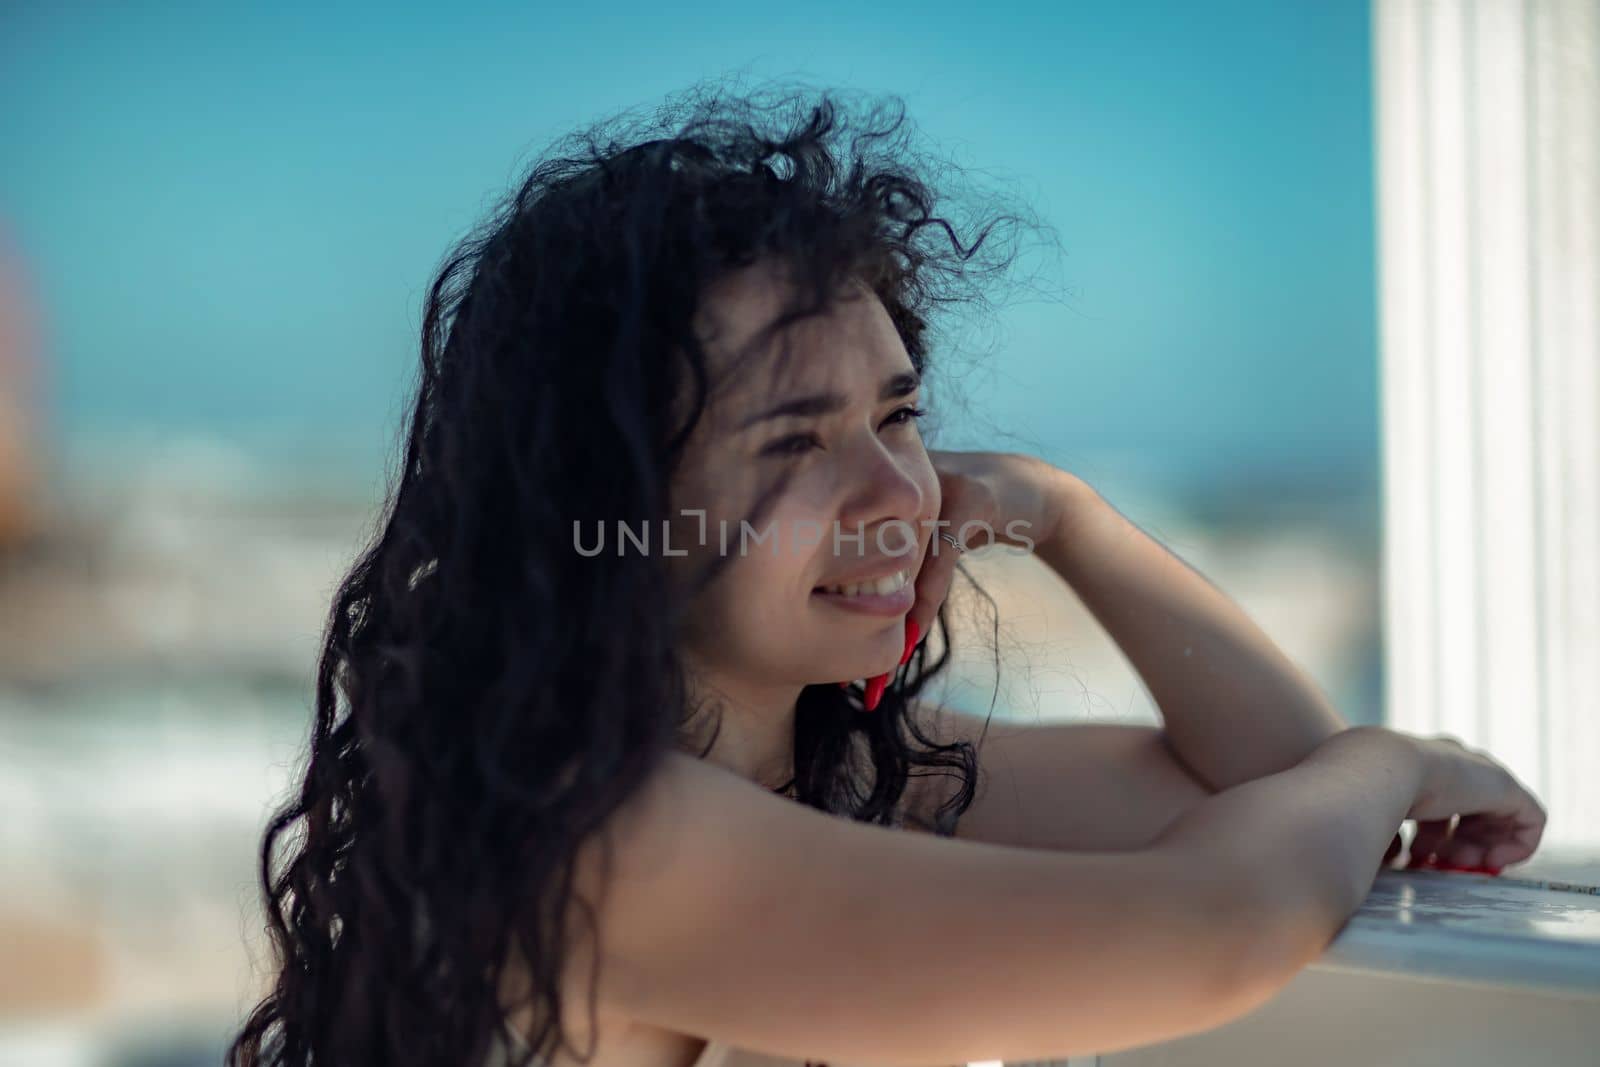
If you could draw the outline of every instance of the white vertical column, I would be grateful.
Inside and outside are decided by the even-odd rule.
[[[1600,844],[1600,211],[1600,0],[1376,0],[1373,10],[1384,465],[1386,695],[1388,724],[1418,733],[1447,733],[1492,752],[1532,787],[1551,812],[1547,841]]]

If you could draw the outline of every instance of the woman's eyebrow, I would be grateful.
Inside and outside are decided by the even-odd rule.
[[[828,414],[841,410],[848,404],[848,398],[835,392],[787,400],[765,411],[746,418],[737,428],[742,430],[760,422],[783,416],[816,416]],[[879,390],[879,403],[908,395],[920,387],[920,376],[914,371],[896,373],[884,381]]]

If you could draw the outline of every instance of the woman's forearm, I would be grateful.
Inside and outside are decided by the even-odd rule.
[[[1218,791],[1295,766],[1328,737],[1349,727],[1319,689],[1228,596],[1124,517],[1083,480],[1062,471],[1057,528],[1035,545],[1035,552],[1067,583],[1133,664],[1157,705],[1173,750],[1196,775]]]
[[[1298,765],[1204,799],[1186,811],[1164,830],[1154,847],[1168,849],[1186,864],[1228,864],[1239,872],[1241,906],[1260,908],[1264,949],[1272,953],[1283,979],[1321,954],[1330,939],[1367,896],[1381,866],[1384,848],[1417,799],[1424,772],[1423,755],[1406,735],[1377,726],[1357,726],[1329,738]]]

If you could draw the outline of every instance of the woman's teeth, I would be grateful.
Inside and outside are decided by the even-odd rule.
[[[845,585],[826,586],[820,587],[824,592],[848,596],[865,594],[876,595],[885,595],[898,591],[908,582],[907,572],[902,571],[874,582],[856,583]]]

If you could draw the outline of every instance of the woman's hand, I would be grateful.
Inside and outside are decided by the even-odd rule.
[[[905,621],[905,644],[899,665],[905,665],[919,640],[927,634],[952,584],[954,569],[962,553],[938,535],[948,532],[970,550],[998,542],[1030,551],[1041,541],[1057,535],[1074,477],[1036,457],[1016,453],[928,450],[941,486],[941,513],[914,583],[916,597]],[[887,672],[866,680],[864,705],[867,710],[875,709],[891,675]]]
[[[1423,784],[1407,817],[1417,821],[1417,833],[1411,845],[1409,867],[1458,867],[1496,873],[1502,866],[1527,859],[1538,847],[1548,815],[1537,799],[1504,767],[1486,753],[1466,747],[1450,736],[1418,737],[1408,735],[1423,754]]]
[[[1072,476],[1037,457],[1016,453],[928,450],[940,482],[942,499],[939,521],[915,581],[916,599],[908,617],[907,631],[926,636],[949,591],[961,553],[938,535],[945,532],[960,539],[969,551],[997,542],[1031,552],[1035,544],[1056,534]]]

